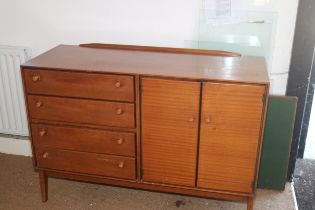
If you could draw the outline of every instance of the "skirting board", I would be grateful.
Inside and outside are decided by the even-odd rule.
[[[17,155],[30,156],[32,155],[30,141],[28,140],[11,138],[9,137],[0,137],[0,153],[10,154]]]

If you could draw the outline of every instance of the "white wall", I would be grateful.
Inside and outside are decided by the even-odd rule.
[[[203,0],[88,0],[58,0],[52,1],[30,0],[25,1],[15,0],[0,0],[0,44],[29,46],[33,51],[33,55],[37,55],[61,43],[66,44],[76,44],[90,42],[118,43],[184,47],[184,40],[192,40],[196,32],[199,13]],[[246,10],[272,11],[277,14],[278,19],[274,34],[273,57],[271,72],[277,74],[274,93],[284,94],[285,90],[287,77],[283,73],[288,72],[293,38],[298,0],[240,0]]]
[[[308,129],[304,154],[304,157],[302,158],[309,159],[313,159],[315,160],[315,123],[315,97],[313,97],[311,113],[310,118]]]
[[[58,0],[52,1],[30,0],[25,1],[15,0],[0,0],[0,44],[28,46],[33,50],[33,55],[37,55],[61,43],[66,44],[75,44],[91,42],[137,44],[148,45],[184,47],[184,40],[192,40],[196,32],[199,13],[203,0],[88,0]],[[289,67],[298,0],[240,0],[246,10],[272,11],[276,13],[278,18],[277,24],[273,35],[274,39],[272,50],[273,59],[270,71],[272,80],[272,93],[284,95],[287,81],[287,74]]]
[[[274,12],[277,18],[275,27],[272,36],[273,37],[272,50],[271,54],[272,56],[271,68],[269,69],[271,84],[271,88],[270,90],[272,94],[283,95],[285,94],[291,57],[295,26],[298,4],[299,0],[242,0],[243,4],[249,5],[247,9],[255,11],[256,10],[270,12]]]
[[[196,32],[200,9],[202,4],[202,0],[88,0],[57,0],[53,1],[31,0],[0,0],[0,45],[14,45],[30,47],[33,51],[33,57],[59,44],[75,44],[93,42],[132,44],[183,47],[185,40],[192,40]],[[271,11],[277,13],[278,19],[274,34],[272,67],[270,71],[273,85],[272,93],[284,94],[286,86],[289,66],[298,0],[241,0],[249,9]],[[13,151],[16,146],[15,142],[7,146],[8,150]]]
[[[284,95],[286,90],[288,75],[290,64],[292,48],[294,36],[295,26],[298,4],[298,0],[276,0],[274,4],[274,8],[278,15],[277,26],[275,30],[274,42],[273,51],[273,56],[272,66],[270,70],[271,78],[271,93],[276,94]]]
[[[30,46],[34,51],[34,56],[61,43],[68,44],[76,44],[90,42],[123,43],[174,46],[182,46],[185,39],[191,39],[198,16],[198,10],[200,6],[200,0],[97,0],[69,0],[65,1],[61,0],[50,1],[32,0],[25,1],[15,0],[0,0],[0,23],[1,27],[0,44]]]
[[[30,141],[23,140],[5,137],[1,137],[0,135],[0,153],[12,154],[16,155],[31,156],[32,154],[31,148]]]

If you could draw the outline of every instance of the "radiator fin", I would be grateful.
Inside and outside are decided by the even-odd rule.
[[[30,58],[29,54],[30,50],[28,48],[18,47],[0,46],[0,133],[24,136],[28,136],[28,130],[24,98],[21,75],[20,70],[20,65],[25,62]]]

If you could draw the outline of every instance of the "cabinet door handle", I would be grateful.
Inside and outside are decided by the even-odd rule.
[[[121,145],[122,143],[123,145],[124,139],[123,138],[119,138],[117,141],[117,144]]]
[[[33,77],[32,75],[32,79],[35,83],[36,82],[40,80],[40,76],[38,75],[34,75]]]
[[[48,152],[46,152],[43,154],[43,158],[46,159],[48,156]]]
[[[43,102],[39,101],[37,103],[36,101],[36,105],[35,103],[36,107],[38,107],[38,108],[43,106]]]
[[[116,114],[119,115],[121,115],[123,112],[124,111],[120,108],[116,110]]]
[[[116,89],[117,88],[120,88],[121,86],[121,84],[118,80],[115,84]]]
[[[47,133],[48,132],[44,129],[42,129],[39,133],[40,136],[42,137],[46,135]]]
[[[123,168],[124,166],[124,162],[122,161],[120,161],[118,165],[119,168]]]
[[[205,121],[207,124],[211,123],[211,121],[210,117],[206,117],[205,120]]]
[[[194,122],[195,118],[194,120],[194,117],[190,117],[188,120],[188,122]]]

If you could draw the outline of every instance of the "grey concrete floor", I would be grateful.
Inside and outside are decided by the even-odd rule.
[[[38,175],[33,171],[32,166],[31,159],[26,157],[0,154],[0,210],[7,210],[15,209],[32,210],[72,209],[79,210],[84,209],[127,210],[246,210],[246,203],[231,202],[177,195],[173,194],[161,193],[107,186],[101,185],[49,178],[49,200],[45,203],[41,203],[38,181]],[[288,182],[285,192],[280,192],[268,190],[258,190],[254,206],[254,210],[293,210],[295,209],[291,186]]]
[[[294,174],[294,186],[296,193],[297,202],[299,209],[300,210],[315,210],[315,160],[302,159],[298,159],[296,163],[296,168]]]

